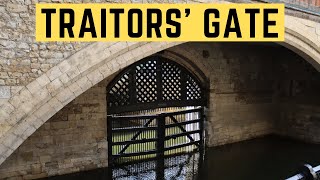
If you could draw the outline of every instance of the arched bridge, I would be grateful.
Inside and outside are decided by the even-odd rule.
[[[19,91],[7,99],[1,102],[0,111],[0,164],[4,162],[23,142],[51,117],[75,98],[104,79],[114,75],[115,73],[141,59],[168,48],[181,44],[183,42],[112,42],[108,43],[102,42],[96,42],[86,46],[72,55],[64,59],[49,70],[29,83],[23,85]],[[297,53],[314,66],[320,72],[320,24],[316,21],[293,16],[291,11],[285,17],[285,42],[280,44]],[[290,11],[295,10],[300,13],[296,6],[291,6]],[[307,14],[313,16],[314,12],[310,10]]]

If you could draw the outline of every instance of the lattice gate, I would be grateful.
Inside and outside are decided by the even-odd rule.
[[[145,59],[129,67],[116,77],[107,89],[107,106],[108,116],[107,120],[108,134],[108,153],[109,167],[126,166],[143,162],[147,160],[157,159],[156,169],[164,169],[168,167],[165,162],[165,158],[179,154],[202,151],[204,144],[204,130],[203,130],[205,98],[204,97],[204,90],[198,78],[192,74],[179,64],[164,58],[153,56]],[[164,179],[164,170],[156,172],[157,179]]]

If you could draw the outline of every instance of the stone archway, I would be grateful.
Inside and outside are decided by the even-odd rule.
[[[117,72],[121,69],[143,58],[165,49],[183,43],[181,42],[127,42],[105,43],[97,42],[86,47],[80,51],[51,69],[46,73],[24,87],[21,91],[1,105],[0,114],[1,118],[0,123],[1,130],[0,135],[0,164],[4,162],[24,141],[52,116],[75,98],[102,80]],[[308,61],[320,72],[320,26],[314,22],[289,16],[286,16],[286,39],[283,45],[294,50]]]

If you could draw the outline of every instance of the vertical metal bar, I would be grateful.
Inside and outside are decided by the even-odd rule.
[[[204,108],[203,106],[200,110],[199,108],[200,123],[199,121],[200,125],[199,123],[200,135],[200,151],[203,151],[204,149],[205,144],[204,141],[204,121],[205,119]]]
[[[113,145],[112,138],[112,120],[113,120],[112,116],[108,116],[107,119],[107,133],[108,149],[108,154],[109,166],[113,164],[112,159],[112,143]]]
[[[160,114],[157,119],[158,126],[157,130],[158,128],[157,134],[158,138],[157,143],[157,170],[156,172],[157,176],[157,180],[163,180],[164,178],[164,150],[165,132],[165,114]]]
[[[205,108],[203,106],[200,110],[199,108],[199,117],[200,121],[199,122],[200,135],[199,139],[200,137],[199,157],[199,161],[198,168],[201,172],[202,167],[204,163],[204,157],[205,143],[204,134],[205,132],[204,128],[205,114],[205,110],[204,112]]]

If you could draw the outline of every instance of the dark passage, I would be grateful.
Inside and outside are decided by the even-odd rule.
[[[300,166],[305,163],[309,163],[313,166],[320,165],[320,145],[314,145],[276,136],[269,136],[260,138],[208,149],[206,151],[204,161],[201,168],[198,168],[199,156],[198,152],[192,155],[182,155],[165,159],[165,164],[170,165],[164,171],[165,179],[193,179],[210,180],[214,179],[221,180],[246,180],[250,179],[269,180],[285,179],[295,174]],[[153,179],[157,173],[154,169],[161,170],[155,167],[155,162],[149,161],[147,162],[129,166],[133,173],[125,175],[127,171],[121,168],[114,170],[119,176],[119,179]],[[91,171],[48,178],[51,180],[73,179],[80,180],[92,180],[95,179],[100,180],[112,179],[108,169],[98,169]]]

